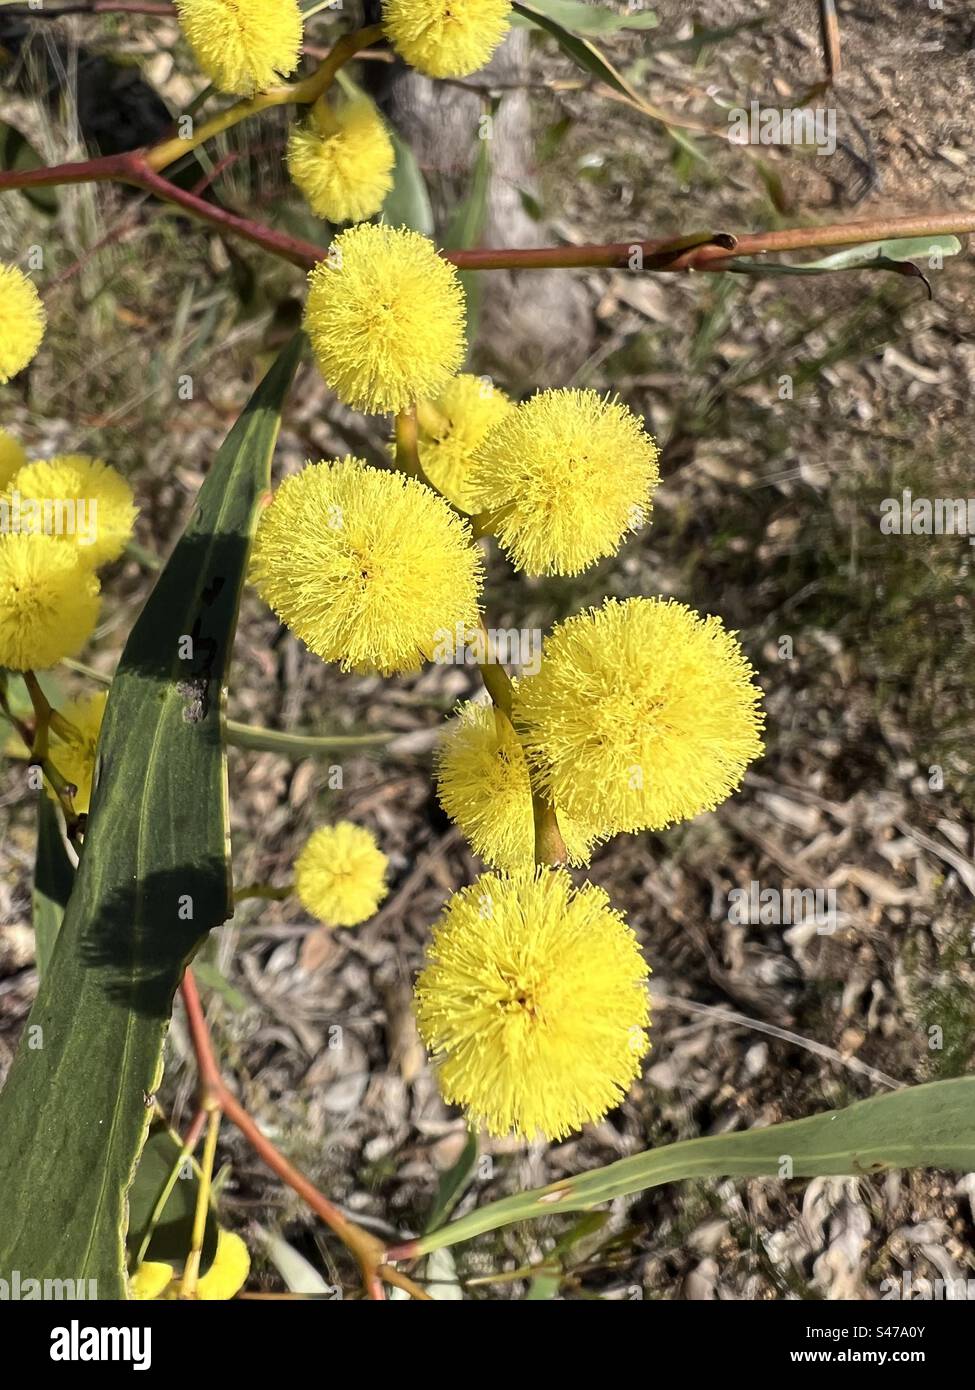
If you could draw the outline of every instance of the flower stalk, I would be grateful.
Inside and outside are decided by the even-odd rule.
[[[340,38],[312,75],[298,82],[275,87],[234,105],[202,125],[188,139],[178,136],[154,146],[144,154],[145,163],[151,171],[160,172],[193,150],[252,116],[267,110],[286,105],[312,105],[320,99],[332,84],[340,69],[362,50],[382,41],[384,37],[383,25],[377,23]]]

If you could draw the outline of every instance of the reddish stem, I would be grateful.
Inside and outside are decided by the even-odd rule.
[[[359,1264],[368,1298],[377,1301],[384,1300],[383,1280],[401,1286],[414,1297],[425,1301],[429,1296],[399,1271],[390,1269],[384,1262],[384,1248],[381,1242],[350,1220],[314,1186],[309,1179],[288,1161],[264,1134],[224,1082],[213,1048],[200,996],[191,970],[187,968],[180,986],[200,1080],[203,1105],[215,1105],[227,1119],[239,1129],[255,1151],[274,1172],[306,1202],[353,1254]]]
[[[831,246],[857,244],[888,239],[975,232],[975,211],[860,220],[851,222],[735,235],[724,234],[682,250],[666,239],[632,241],[599,245],[566,246],[515,250],[464,250],[444,252],[445,257],[461,270],[479,270],[511,268],[576,268],[600,266],[673,272],[722,270],[726,262],[736,257]]]
[[[710,237],[662,238],[595,245],[516,249],[443,250],[443,257],[462,270],[612,267],[661,272],[722,271],[731,258],[831,246],[852,245],[891,238],[975,232],[975,212],[964,211],[858,220],[852,222],[742,234],[717,233]],[[0,173],[0,192],[12,189],[90,182],[122,182],[137,186],[183,209],[220,230],[234,234],[307,270],[327,256],[327,248],[299,239],[215,205],[177,186],[148,166],[142,150],[85,161],[32,170],[14,170]]]

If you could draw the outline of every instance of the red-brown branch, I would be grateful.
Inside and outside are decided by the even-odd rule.
[[[862,244],[878,240],[975,232],[975,211],[948,211],[939,213],[857,220],[850,222],[743,234],[717,233],[710,236],[646,239],[606,244],[515,249],[447,249],[441,254],[460,270],[614,267],[667,273],[724,270],[733,258],[824,247]],[[120,182],[140,187],[218,229],[239,237],[306,270],[327,256],[327,249],[232,212],[177,186],[149,166],[141,150],[46,168],[0,172],[0,191],[88,182]]]
[[[301,1197],[354,1255],[359,1264],[368,1298],[379,1301],[384,1298],[383,1281],[400,1286],[415,1298],[426,1301],[430,1297],[404,1274],[389,1267],[384,1260],[384,1248],[381,1242],[350,1220],[314,1186],[312,1182],[286,1158],[264,1134],[224,1082],[213,1048],[200,996],[191,970],[187,969],[180,987],[199,1076],[202,1102],[218,1108],[225,1117],[238,1128],[267,1166]]]
[[[639,268],[664,272],[723,270],[731,259],[768,253],[857,244],[888,239],[945,234],[965,234],[975,231],[975,212],[946,212],[933,214],[867,219],[844,223],[736,235],[723,233],[683,249],[668,239],[632,241],[600,245],[565,246],[516,250],[464,250],[443,252],[447,258],[461,270],[568,268],[596,267]]]

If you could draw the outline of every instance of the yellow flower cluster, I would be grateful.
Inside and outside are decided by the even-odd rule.
[[[472,1122],[496,1136],[563,1138],[586,1122],[598,1120],[623,1098],[648,1048],[649,1001],[645,982],[649,972],[634,936],[602,890],[588,883],[575,890],[566,870],[547,868],[505,877],[486,875],[451,898],[435,931],[416,989],[417,1019],[422,1038],[437,1060],[439,1086],[446,1100],[465,1106]]]
[[[646,968],[631,936],[600,890],[588,884],[576,892],[563,871],[533,869],[536,812],[553,808],[571,865],[588,864],[596,844],[616,833],[656,830],[712,809],[733,792],[762,748],[761,691],[733,633],[678,603],[636,597],[578,614],[557,626],[546,642],[538,673],[515,681],[511,719],[495,706],[464,704],[437,752],[440,802],[480,856],[500,871],[450,899],[416,991],[422,1036],[437,1057],[441,1091],[492,1132],[561,1137],[621,1099],[646,1049]],[[261,591],[285,622],[319,654],[355,670],[410,671],[437,650],[432,637],[472,631],[481,571],[466,524],[446,504],[475,517],[479,532],[493,533],[516,567],[532,575],[574,575],[617,551],[626,534],[647,522],[659,481],[658,448],[640,419],[619,401],[588,390],[546,390],[517,405],[474,375],[455,375],[463,355],[463,298],[455,273],[427,240],[403,229],[361,225],[337,237],[328,260],[313,271],[305,321],[324,377],[344,402],[361,410],[416,412],[418,467],[432,488],[348,461],[307,470],[284,484],[258,529],[254,573]]]
[[[415,990],[418,1027],[435,1060],[442,1095],[495,1136],[562,1138],[621,1102],[649,1048],[648,968],[631,929],[595,884],[574,885],[566,869],[534,864],[535,816],[541,806],[554,811],[571,865],[586,865],[598,843],[616,833],[658,830],[715,807],[739,786],[748,764],[762,752],[762,692],[734,634],[679,603],[639,597],[586,610],[559,624],[547,639],[538,673],[514,681],[511,708],[464,703],[436,755],[439,800],[482,858],[497,869],[451,897],[436,928]],[[459,371],[466,357],[464,290],[454,265],[416,231],[371,223],[393,187],[394,143],[374,104],[361,94],[336,101],[323,94],[288,137],[287,171],[315,215],[348,226],[309,276],[304,325],[323,378],[342,403],[356,410],[403,415],[396,438],[409,442],[416,419],[416,459],[403,444],[409,477],[351,457],[308,465],[282,482],[257,524],[250,575],[266,603],[311,651],[348,671],[409,674],[479,622],[484,565],[473,536],[492,533],[515,567],[532,576],[574,576],[617,551],[627,534],[647,523],[659,483],[658,448],[639,418],[618,400],[589,390],[548,390],[516,404],[488,381]],[[0,431],[0,507],[24,523],[0,533],[0,668],[41,669],[79,651],[93,631],[100,603],[96,569],[122,554],[136,515],[131,489],[103,460],[75,454],[30,463],[18,443]],[[248,96],[267,91],[298,66],[304,30],[300,0],[175,0],[179,24],[203,71],[221,91]],[[511,0],[381,0],[384,31],[401,58],[432,77],[464,77],[486,63],[508,30]],[[306,910],[331,927],[350,927],[369,919],[386,897],[388,861],[370,831],[344,820],[313,832],[295,862],[295,892]],[[33,283],[15,267],[0,265],[0,386],[30,364],[44,335],[45,313]],[[76,810],[89,810],[97,744],[107,696],[103,693],[64,706],[50,732],[51,759],[76,790]],[[240,1238],[220,1231],[213,1268],[199,1281],[199,1298],[231,1298],[246,1281],[250,1259]],[[136,1298],[175,1297],[176,1273],[169,1264],[145,1263],[130,1280]],[[95,503],[93,527],[51,528],[44,519]]]
[[[76,789],[71,799],[74,809],[80,816],[89,814],[92,793],[98,740],[108,697],[108,691],[99,691],[60,704],[57,711],[60,718],[51,725],[49,731],[49,748],[51,760],[60,775]],[[19,734],[14,734],[4,748],[10,756],[19,759],[29,758],[30,754]],[[53,787],[46,781],[44,790],[57,805],[60,799]]]
[[[299,0],[175,0],[179,23],[200,67],[218,89],[227,93],[247,96],[266,90],[297,67],[302,42],[303,22]]]
[[[532,867],[534,836],[532,798],[528,765],[522,745],[506,716],[494,707],[471,702],[461,706],[456,720],[443,736],[437,757],[438,796],[446,813],[462,829],[478,856],[505,873]],[[563,812],[557,818],[571,865],[588,865],[599,830]]]
[[[46,318],[42,302],[31,280],[16,267],[0,263],[0,385],[6,384],[11,378],[26,368],[35,356],[43,338],[46,324]]]
[[[9,486],[9,492],[18,492],[22,527],[28,524],[26,509],[28,503],[37,529],[44,529],[45,517],[73,517],[73,526],[51,530],[61,542],[75,549],[79,560],[93,568],[99,568],[119,558],[132,534],[136,513],[132,489],[125,479],[102,459],[80,454],[57,456],[51,459],[29,463],[16,473]]]
[[[762,692],[737,640],[714,615],[704,618],[678,602],[637,598],[621,602],[614,600],[565,620],[546,640],[539,674],[519,682],[514,699],[514,718],[541,788],[572,814],[592,816],[609,833],[660,829],[715,807],[737,788],[749,763],[762,753]]]
[[[385,674],[415,671],[432,656],[442,632],[476,624],[482,575],[480,555],[471,542],[470,528],[427,486],[399,474],[382,471],[351,457],[335,462],[310,465],[284,481],[260,521],[253,551],[252,576],[263,598],[289,628],[323,659],[341,663],[344,670],[375,671]]]
[[[431,77],[462,77],[471,74],[486,63],[507,32],[512,0],[383,0],[383,19],[387,35],[397,51],[407,63]]]
[[[516,566],[530,574],[575,575],[602,558],[615,554],[626,531],[644,523],[649,515],[652,495],[659,481],[656,446],[636,417],[616,400],[603,400],[592,390],[556,390],[539,393],[506,415],[488,435],[476,453],[469,480],[469,494],[478,509],[488,512],[487,523]]]
[[[0,665],[19,670],[48,668],[64,658],[77,655],[91,636],[98,616],[100,585],[94,570],[120,556],[131,534],[136,513],[131,488],[117,472],[101,460],[84,455],[64,455],[45,461],[26,462],[23,450],[7,436],[0,438],[0,605]]]
[[[59,540],[45,534],[7,533],[0,536],[0,666],[15,670],[47,669],[67,656],[76,656],[93,633],[99,610],[99,583],[93,571],[79,563],[75,549],[62,544]]]
[[[99,691],[62,704],[58,711],[61,717],[70,727],[70,732],[52,728],[50,740],[50,756],[57,770],[76,790],[72,798],[75,811],[80,815],[89,814],[98,740],[108,697],[108,691]],[[55,802],[57,797],[53,789],[47,785],[48,793]]]
[[[395,152],[389,133],[371,101],[364,97],[355,97],[337,108],[323,98],[314,105],[308,123],[293,126],[288,142],[287,163],[290,176],[316,215],[333,222],[357,222],[376,213],[393,187],[392,171],[395,161]]]
[[[418,408],[418,450],[421,465],[426,476],[440,492],[462,511],[472,513],[478,510],[478,502],[470,481],[476,450],[514,409],[507,395],[487,379],[461,373],[453,379],[433,402],[420,402]]]
[[[388,861],[369,831],[350,822],[341,821],[332,826],[322,827],[312,833],[295,862],[295,891],[303,906],[320,921],[332,927],[348,927],[357,925],[373,915],[388,892],[385,879]]]

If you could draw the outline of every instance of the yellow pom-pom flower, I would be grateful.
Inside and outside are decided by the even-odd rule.
[[[427,953],[428,962],[415,987],[418,1030],[436,1062],[439,1087],[445,1100],[465,1107],[472,1123],[499,1137],[512,1132],[529,1141],[540,1133],[553,1141],[599,1119],[623,1099],[648,1048],[649,1001],[645,982],[649,972],[634,936],[603,890],[587,882],[576,891],[566,870],[546,868],[509,877],[486,875],[450,898]]]
[[[46,322],[44,307],[32,281],[15,266],[0,264],[0,386],[27,367],[35,356],[43,338]]]
[[[659,479],[657,447],[636,416],[616,400],[602,399],[595,391],[562,389],[538,393],[504,418],[475,455],[469,489],[479,508],[489,513],[486,522],[517,567],[533,575],[573,575],[616,552],[626,532],[646,522]]]
[[[79,563],[75,550],[44,534],[0,533],[0,666],[18,670],[50,668],[65,657],[77,655],[92,634],[99,609],[99,584],[91,569]]]
[[[303,21],[298,0],[175,0],[179,23],[201,68],[220,91],[247,96],[274,86],[281,76],[289,76],[297,67],[303,35]]]
[[[287,148],[287,164],[290,176],[316,215],[333,222],[357,222],[378,212],[393,186],[392,172],[395,162],[395,150],[385,125],[372,102],[364,97],[356,97],[335,108],[323,98],[313,106],[309,122],[292,127]]]
[[[16,474],[27,462],[27,456],[20,444],[4,431],[0,429],[0,490],[6,489]]]
[[[762,753],[762,692],[735,636],[714,616],[704,617],[675,601],[635,598],[584,611],[561,623],[545,642],[540,673],[519,682],[514,699],[514,720],[545,792],[571,813],[592,817],[610,832],[657,830],[715,808],[738,788],[748,764]]]
[[[383,19],[387,35],[394,47],[407,63],[431,77],[463,77],[482,67],[489,59],[507,32],[512,0],[383,0]]]
[[[325,380],[347,406],[372,413],[400,412],[420,398],[437,396],[464,360],[464,293],[455,268],[439,256],[430,240],[408,229],[361,223],[336,236],[328,257],[312,270],[304,323]]]
[[[458,717],[444,735],[437,753],[437,784],[439,800],[448,816],[460,826],[476,853],[490,865],[507,873],[530,868],[534,862],[534,821],[528,765],[520,743],[509,720],[492,706],[469,701],[458,709]],[[588,865],[595,842],[600,838],[596,830],[557,809],[557,819],[571,865]]]
[[[508,397],[485,378],[462,374],[452,379],[435,401],[421,404],[418,409],[418,448],[421,465],[428,479],[456,506],[466,512],[476,511],[476,502],[469,485],[473,455],[489,434],[514,408]]]
[[[50,757],[57,771],[76,788],[73,798],[74,809],[79,814],[89,813],[98,739],[108,697],[108,691],[100,691],[60,705],[57,712],[72,727],[69,733],[52,727],[50,735]],[[49,785],[45,784],[51,799],[57,802],[57,795]]]
[[[468,525],[428,487],[403,475],[382,471],[350,457],[333,463],[310,464],[284,481],[258,524],[251,575],[261,595],[278,616],[315,654],[348,670],[377,671],[385,675],[415,671],[439,649],[445,633],[476,625],[483,566]]]
[[[61,455],[48,460],[30,463],[18,472],[11,485],[11,493],[18,493],[21,529],[41,530],[71,544],[81,562],[96,568],[118,558],[131,537],[136,513],[131,487],[117,471],[102,460],[85,455]]]
[[[303,906],[316,918],[332,927],[348,927],[357,925],[373,915],[388,892],[385,877],[388,861],[371,832],[350,822],[342,821],[334,825],[320,828],[310,836],[295,862],[295,891]]]

